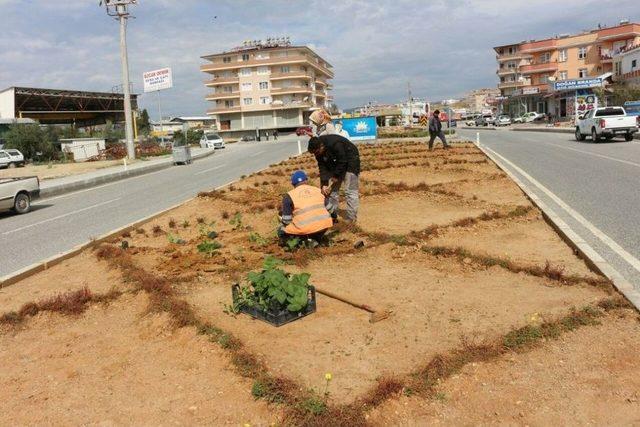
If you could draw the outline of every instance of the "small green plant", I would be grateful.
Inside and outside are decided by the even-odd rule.
[[[190,225],[189,221],[188,220],[184,220],[182,224],[183,229],[184,228],[188,228]]]
[[[282,261],[272,256],[266,256],[261,272],[250,272],[247,276],[248,286],[241,286],[233,305],[226,309],[232,313],[238,313],[243,306],[257,307],[265,311],[269,310],[280,311],[285,309],[291,312],[299,312],[306,308],[308,301],[308,282],[310,277],[309,273],[291,274],[281,269]]]
[[[289,238],[286,242],[286,248],[289,252],[293,252],[300,245],[301,241],[301,239],[297,237],[293,237],[295,238]]]
[[[268,241],[267,239],[256,232],[251,232],[249,235],[249,240],[253,243],[257,244],[258,246],[263,247],[268,245]]]
[[[229,222],[229,223],[233,228],[233,230],[238,230],[243,228],[242,216],[240,212],[236,212],[232,218]]]
[[[178,236],[175,236],[169,233],[167,236],[169,243],[181,245],[186,244],[186,241]]]
[[[223,247],[219,242],[215,241],[206,241],[197,245],[197,249],[199,252],[211,257],[220,249]]]

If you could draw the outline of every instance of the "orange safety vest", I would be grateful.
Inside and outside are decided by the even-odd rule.
[[[289,234],[296,235],[309,235],[332,227],[333,223],[332,219],[324,203],[325,197],[319,188],[305,184],[301,184],[288,193],[292,200],[294,208],[292,222],[286,226],[284,231]]]

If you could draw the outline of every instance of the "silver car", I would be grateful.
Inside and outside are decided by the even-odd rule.
[[[498,126],[507,126],[512,124],[512,121],[510,116],[505,114],[503,114],[498,116],[498,117],[495,121],[495,125]]]

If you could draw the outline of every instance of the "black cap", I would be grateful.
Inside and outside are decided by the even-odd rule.
[[[322,147],[323,143],[320,137],[314,136],[313,136],[309,139],[308,144],[308,151],[313,152],[317,150],[318,148]]]

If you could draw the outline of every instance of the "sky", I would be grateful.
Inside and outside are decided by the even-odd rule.
[[[134,16],[128,26],[130,73],[135,93],[142,93],[142,72],[171,66],[174,76],[174,88],[161,92],[162,116],[201,115],[209,108],[204,98],[208,90],[203,83],[207,76],[199,71],[203,55],[225,51],[241,44],[243,40],[287,36],[296,44],[309,46],[333,65],[335,74],[333,95],[339,108],[350,108],[370,102],[393,103],[406,99],[408,81],[414,97],[423,97],[432,101],[459,97],[469,90],[497,85],[494,46],[531,39],[539,39],[596,28],[598,24],[614,25],[622,19],[640,21],[639,0],[448,0],[342,0],[336,1],[260,0],[140,0],[131,10]],[[118,24],[98,6],[98,0],[0,0],[0,89],[12,86],[28,86],[61,89],[108,91],[121,83]],[[153,119],[158,115],[156,94],[142,94],[139,99],[140,106],[148,109]]]

